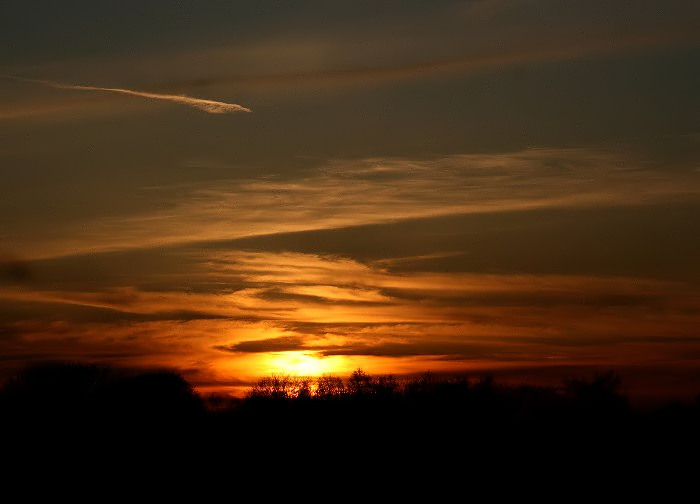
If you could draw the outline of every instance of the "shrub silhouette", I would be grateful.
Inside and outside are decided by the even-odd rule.
[[[12,378],[2,390],[2,406],[4,416],[17,422],[28,421],[50,424],[68,424],[77,428],[81,425],[117,424],[127,421],[132,425],[166,420],[170,423],[194,419],[204,412],[202,401],[187,381],[177,373],[172,371],[139,372],[113,369],[103,366],[68,362],[43,364],[29,368]]]
[[[176,424],[194,420],[204,412],[203,403],[190,384],[178,373],[170,371],[154,371],[127,376],[111,383],[102,390],[97,398],[97,409],[102,417],[112,421],[129,422],[133,424],[141,422],[165,424]]]
[[[11,378],[3,390],[3,401],[7,416],[30,416],[34,418],[49,418],[56,420],[79,416],[92,409],[92,404],[99,392],[110,379],[108,368],[93,365],[68,362],[70,363],[50,363],[34,366]]]
[[[565,386],[566,392],[579,409],[602,414],[609,414],[620,413],[626,410],[628,406],[627,399],[619,392],[621,384],[621,379],[614,371],[610,370],[601,374],[596,374],[592,380],[588,381],[584,379],[570,379],[566,381]]]
[[[286,400],[310,398],[312,394],[312,382],[310,378],[306,377],[295,377],[283,374],[274,374],[270,376],[260,379],[252,388],[247,395],[248,399],[257,400],[265,399],[268,400]]]

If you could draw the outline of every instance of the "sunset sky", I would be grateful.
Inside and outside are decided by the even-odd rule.
[[[699,1],[504,0],[424,1],[95,1],[3,0],[0,11],[0,381],[29,364],[57,358],[138,367],[175,367],[201,390],[239,393],[246,384],[271,373],[346,375],[358,366],[370,373],[487,372],[508,379],[547,384],[612,368],[621,374],[626,392],[641,397],[691,397],[700,392],[700,7]]]

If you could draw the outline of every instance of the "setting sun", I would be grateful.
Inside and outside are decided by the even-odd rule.
[[[318,358],[315,354],[307,352],[298,352],[292,351],[290,352],[282,352],[271,354],[269,364],[272,372],[277,373],[279,372],[292,375],[305,376],[314,376],[336,371],[332,363],[329,358]]]

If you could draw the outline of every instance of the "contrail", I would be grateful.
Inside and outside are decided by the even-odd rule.
[[[219,114],[241,112],[252,112],[252,110],[238,104],[229,103],[187,96],[145,92],[128,89],[78,85],[56,82],[47,80],[33,79],[4,74],[0,74],[0,77],[21,81],[41,84],[59,89],[79,90],[117,93],[151,99],[170,101],[193,107],[208,113]]]

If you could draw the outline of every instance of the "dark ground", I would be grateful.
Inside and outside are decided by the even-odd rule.
[[[693,404],[672,404],[650,411],[634,411],[619,392],[620,378],[611,372],[585,380],[572,380],[558,389],[526,386],[502,386],[487,378],[443,377],[427,374],[407,382],[388,376],[372,377],[358,370],[347,381],[334,377],[304,379],[275,376],[262,379],[243,400],[230,401],[210,396],[205,402],[179,374],[170,371],[138,372],[81,364],[53,364],[30,368],[7,383],[0,394],[4,460],[12,470],[23,467],[38,471],[142,477],[149,474],[212,474],[251,472],[258,476],[302,478],[305,484],[356,479],[401,477],[402,484],[418,484],[426,478],[444,477],[455,483],[476,474],[531,475],[544,485],[548,478],[576,477],[578,482],[624,481],[633,477],[636,486],[666,473],[686,482],[696,481],[699,442],[700,400]]]

